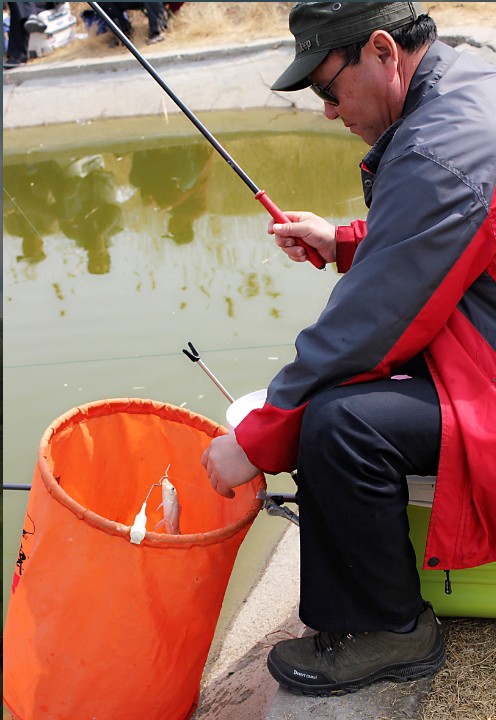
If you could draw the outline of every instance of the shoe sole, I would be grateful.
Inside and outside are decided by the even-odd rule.
[[[44,33],[48,26],[44,25],[40,25],[32,23],[28,23],[30,22],[28,20],[24,25],[24,30],[29,34],[40,33]]]
[[[156,44],[165,40],[165,37],[163,36],[155,38],[147,39],[146,44],[149,45]]]
[[[389,680],[395,682],[404,682],[419,679],[431,675],[439,670],[445,662],[446,654],[444,644],[442,641],[431,655],[421,661],[414,663],[391,665],[368,676],[347,682],[323,685],[310,685],[298,682],[285,676],[279,669],[272,659],[270,653],[267,659],[267,665],[271,674],[278,683],[293,694],[315,696],[343,695],[355,692],[375,682],[382,680]]]

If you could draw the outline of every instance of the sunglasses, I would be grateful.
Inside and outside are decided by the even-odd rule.
[[[343,65],[327,84],[324,88],[316,84],[311,84],[310,88],[322,101],[335,107],[339,105],[339,101],[331,91],[330,88],[337,78],[352,61],[360,56],[361,50],[366,43],[364,41],[357,49],[347,60]]]

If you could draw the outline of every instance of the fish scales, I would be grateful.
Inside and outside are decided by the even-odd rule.
[[[156,509],[163,508],[163,519],[157,525],[157,527],[163,524],[167,533],[175,535],[180,534],[180,519],[181,507],[178,499],[177,490],[168,478],[164,477],[161,482],[162,490],[162,501]]]

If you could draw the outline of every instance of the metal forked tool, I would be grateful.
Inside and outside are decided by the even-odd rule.
[[[229,401],[231,403],[235,402],[234,398],[226,389],[215,376],[208,368],[203,361],[199,353],[190,341],[188,343],[190,350],[183,349],[183,353],[193,362],[197,363],[202,369]]]
[[[279,516],[284,517],[295,524],[299,526],[299,519],[298,515],[285,506],[283,502],[289,502],[298,503],[295,494],[269,493],[264,490],[260,490],[257,494],[257,499],[262,500],[263,507],[270,516]],[[190,341],[188,342],[189,350],[183,348],[183,353],[193,362],[197,363],[229,401],[231,403],[235,402],[234,398],[210,370],[202,360],[200,354]]]

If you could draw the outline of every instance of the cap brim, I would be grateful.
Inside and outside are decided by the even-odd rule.
[[[295,59],[275,82],[271,86],[271,90],[293,91],[300,90],[310,86],[310,82],[307,76],[316,69],[325,59],[331,50],[325,49],[320,51]]]

